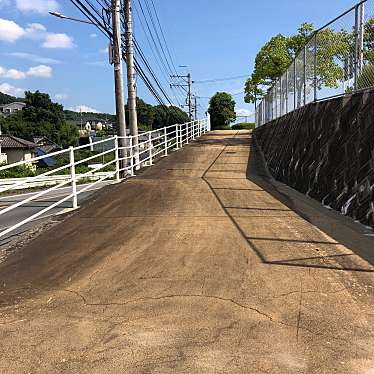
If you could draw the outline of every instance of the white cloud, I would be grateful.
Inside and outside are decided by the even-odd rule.
[[[64,33],[49,33],[48,35],[47,33],[45,40],[42,45],[43,48],[68,48],[66,49],[72,48],[75,46],[73,42],[73,38]]]
[[[97,38],[98,35],[95,33],[91,33],[90,36],[92,38]]]
[[[84,105],[78,105],[69,109],[76,112],[80,112],[80,111],[84,112],[88,112],[99,113],[99,111],[91,107]]]
[[[16,69],[10,68],[12,69],[7,69],[0,66],[0,77],[12,79],[23,79],[29,76],[34,77],[41,77],[48,78],[52,76],[52,68],[48,66],[44,65],[40,65],[38,66],[32,67],[26,72],[20,71]]]
[[[24,93],[25,89],[15,87],[7,83],[4,83],[0,84],[0,92],[10,95],[15,96],[24,96]]]
[[[6,70],[5,75],[4,73],[3,77],[13,79],[22,79],[26,77],[26,74],[23,72],[16,69],[8,69],[10,70]]]
[[[23,12],[32,12],[44,14],[48,14],[49,11],[55,11],[59,9],[59,5],[57,1],[55,0],[16,0],[16,5],[17,9]]]
[[[14,79],[22,79],[26,77],[26,75],[24,72],[14,69],[7,69],[0,66],[0,77]]]
[[[26,28],[26,32],[32,33],[35,32],[45,32],[47,30],[45,26],[39,23],[32,23],[27,25],[29,26]]]
[[[63,62],[62,61],[50,58],[40,56],[28,53],[20,52],[13,52],[11,53],[6,53],[6,55],[19,58],[24,59],[43,64],[60,64]]]
[[[236,109],[235,111],[237,116],[250,116],[254,114],[254,112],[249,111],[251,110],[245,109]]]
[[[58,93],[54,95],[55,99],[60,100],[64,100],[68,98],[68,95],[63,93]]]
[[[99,53],[108,53],[108,47],[104,47],[106,48],[99,49]]]
[[[25,31],[23,28],[13,21],[8,20],[0,18],[0,40],[8,42],[14,42],[19,39],[25,36]]]
[[[18,39],[25,38],[33,40],[38,40],[43,41],[42,46],[44,48],[71,48],[75,47],[73,40],[73,38],[64,33],[54,33],[48,32],[44,25],[38,23],[34,23],[28,24],[26,28],[22,27],[13,21],[0,18],[0,41],[13,42],[17,41]]]
[[[38,66],[32,67],[26,72],[27,76],[42,77],[46,78],[50,78],[52,75],[52,68],[49,66],[44,65],[40,65]]]

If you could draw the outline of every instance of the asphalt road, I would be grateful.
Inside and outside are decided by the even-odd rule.
[[[63,187],[50,192],[30,202],[0,216],[0,232],[40,211],[61,199],[71,194],[71,187]],[[28,223],[0,238],[0,247],[7,244],[9,240],[26,233],[36,225],[48,218],[57,214],[63,213],[72,209],[72,201],[69,200],[64,202]],[[0,197],[0,210],[14,204],[40,192],[40,191],[36,192],[32,192],[10,195]],[[109,181],[103,181],[86,191],[78,195],[78,204],[83,203],[92,193],[113,182]],[[87,186],[86,184],[76,186],[78,191]]]
[[[368,374],[374,371],[374,279],[373,238],[362,234],[358,226],[292,190],[269,180],[257,151],[253,148],[247,132],[213,132],[157,163],[137,177],[101,190],[77,211],[0,264],[0,372],[9,373],[297,373],[341,373]]]

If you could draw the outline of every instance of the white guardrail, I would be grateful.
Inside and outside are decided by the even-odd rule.
[[[118,182],[129,177],[135,176],[136,171],[145,166],[152,165],[154,160],[163,156],[167,156],[170,151],[179,149],[211,129],[209,115],[207,118],[182,124],[178,124],[140,134],[136,136],[128,136],[124,137],[116,136],[85,145],[72,147],[28,160],[0,166],[0,172],[9,169],[19,166],[29,166],[47,158],[53,158],[64,157],[69,159],[66,164],[49,170],[44,173],[30,177],[9,179],[9,184],[3,179],[0,183],[0,194],[9,191],[19,189],[26,189],[49,180],[53,186],[35,193],[0,210],[0,216],[12,211],[43,196],[47,198],[49,193],[65,186],[71,186],[71,191],[65,196],[33,214],[0,232],[0,238],[29,222],[41,216],[65,202],[71,200],[73,209],[78,209],[78,195],[90,189],[97,184],[108,179],[113,179]],[[88,165],[88,163],[105,157],[110,160],[96,165],[85,173],[77,174],[75,169],[80,165]],[[92,151],[98,144],[104,150],[99,153],[95,152],[86,158],[80,158],[78,153]],[[77,191],[77,184],[84,181],[85,185]],[[54,174],[68,170],[68,174],[59,175]]]

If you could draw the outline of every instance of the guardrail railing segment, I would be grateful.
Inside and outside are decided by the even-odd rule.
[[[318,30],[314,32],[306,44],[296,55],[291,64],[283,75],[277,79],[257,107],[256,112],[256,126],[260,126],[284,115],[309,103],[349,94],[369,88],[374,87],[374,0],[363,0]]]
[[[42,190],[0,209],[0,216],[10,213],[15,209],[37,200],[43,197],[48,198],[49,193],[63,187],[70,186],[67,195],[10,226],[0,230],[0,239],[21,226],[42,216],[49,211],[70,200],[72,209],[78,208],[78,196],[105,180],[112,179],[117,182],[135,175],[137,170],[143,167],[152,165],[156,159],[168,155],[172,150],[177,150],[210,130],[210,121],[209,116],[207,118],[182,124],[178,124],[142,133],[136,136],[128,136],[124,137],[116,136],[84,145],[70,148],[26,160],[0,166],[0,175],[7,170],[19,167],[34,170],[35,163],[47,158],[57,158],[56,165],[44,172],[25,178],[13,178],[8,181],[4,179],[0,181],[0,194],[8,191],[22,188],[27,189],[49,179],[55,182],[53,186]],[[85,181],[85,185],[78,189],[77,185]],[[99,151],[100,145],[104,151]],[[108,143],[113,145],[108,147]],[[37,172],[41,171],[38,167]]]

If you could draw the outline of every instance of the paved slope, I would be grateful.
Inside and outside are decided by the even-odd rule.
[[[370,238],[362,238],[351,228],[298,199],[280,193],[266,178],[246,132],[215,132],[164,159],[138,177],[122,184],[106,188],[76,213],[34,241],[22,252],[0,265],[1,299],[0,345],[2,356],[0,371],[30,373],[120,373],[371,373],[374,369],[373,299],[374,267],[356,254],[373,244]],[[331,227],[344,239],[344,232],[351,230],[350,237],[357,235],[357,247],[350,249],[309,222],[309,218]],[[300,205],[305,211],[297,213]]]

